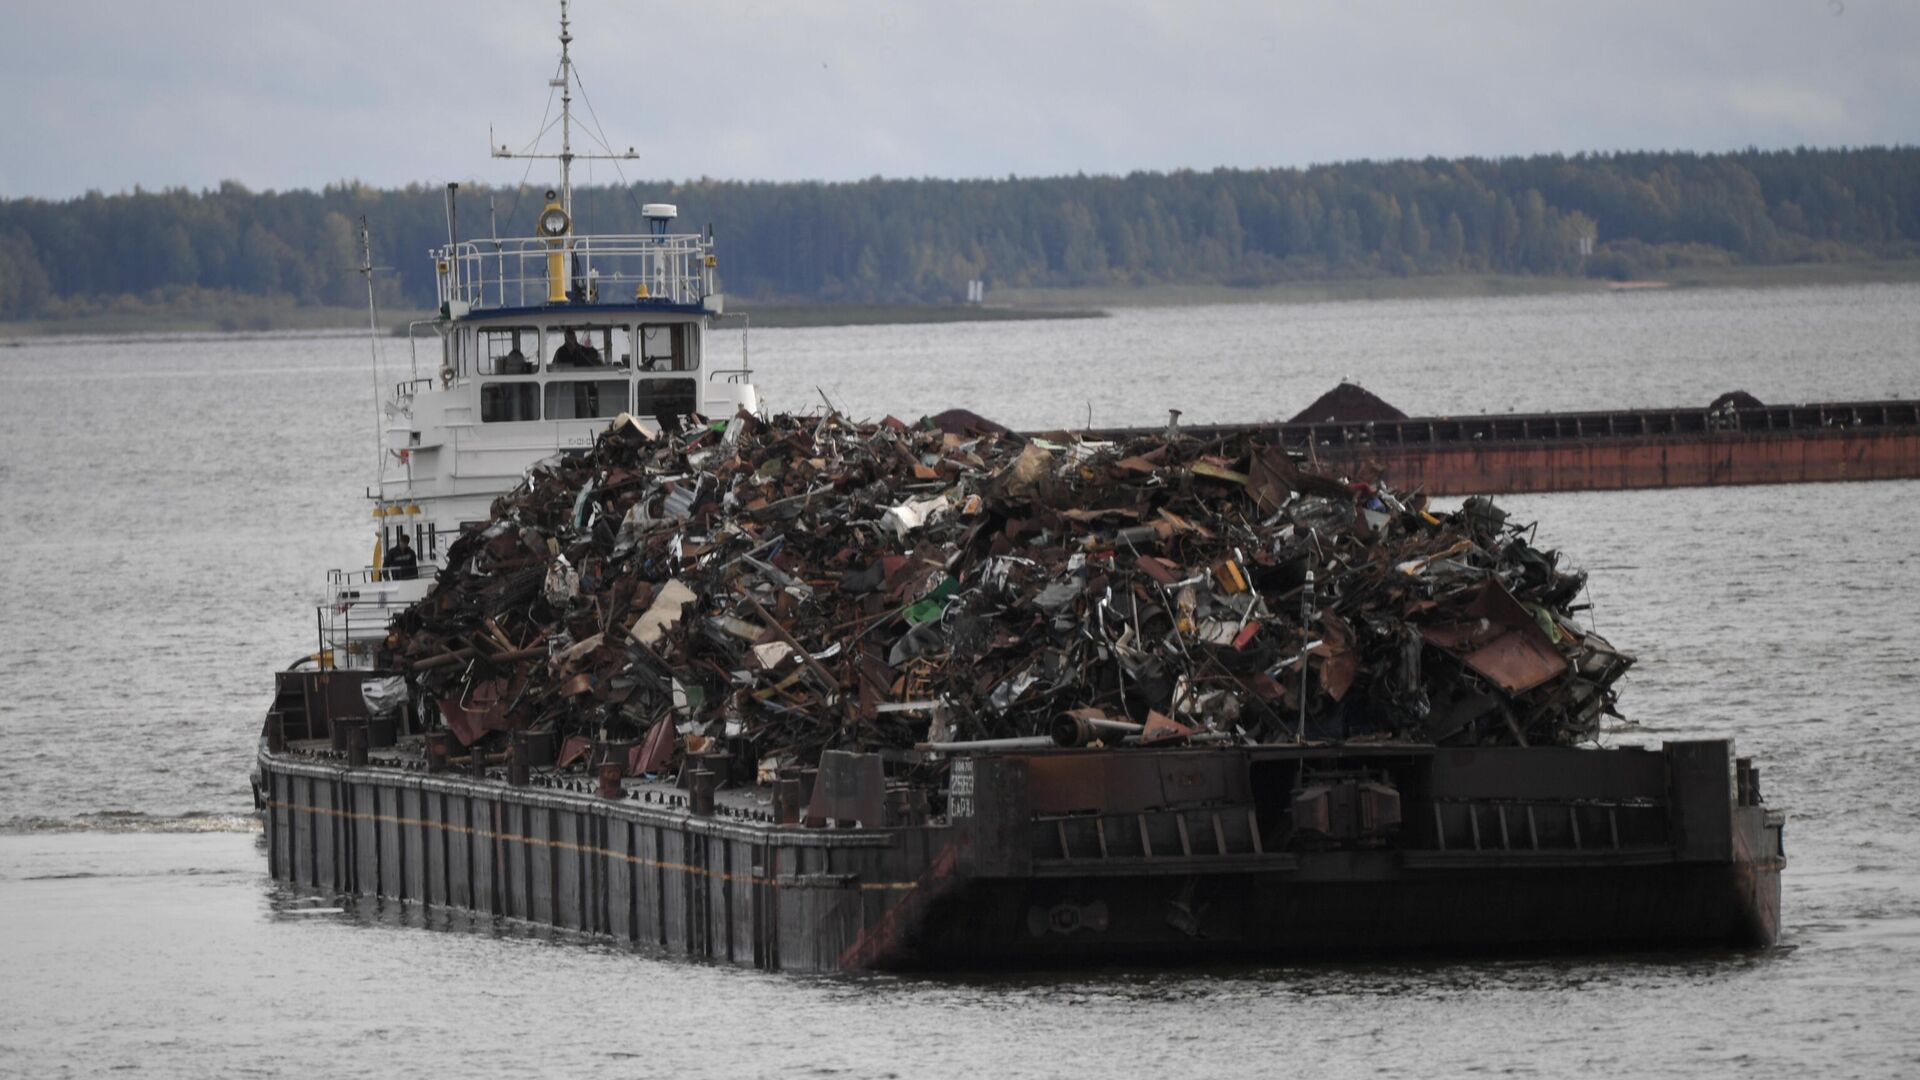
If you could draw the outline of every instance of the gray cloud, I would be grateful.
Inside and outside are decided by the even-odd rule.
[[[852,179],[868,176],[974,176],[1309,164],[1333,160],[1651,148],[1698,149],[1920,142],[1920,6],[1901,0],[1768,0],[1591,4],[1509,3],[941,2],[719,0],[695,5],[578,0],[576,50],[587,92],[612,143],[641,149],[628,178]],[[554,52],[552,2],[471,0],[457,4],[196,2],[152,5],[74,0],[52,7],[12,4],[0,21],[0,87],[14,107],[0,111],[0,194],[49,196],[237,180],[257,188],[309,187],[350,177],[381,185],[472,178],[514,182],[522,170],[486,159],[486,128],[518,146],[536,131]],[[582,167],[582,179],[614,180],[612,167]]]

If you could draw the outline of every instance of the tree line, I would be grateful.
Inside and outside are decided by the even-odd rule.
[[[1920,147],[1706,153],[1648,153],[1346,163],[1306,168],[971,180],[877,179],[850,183],[693,181],[576,188],[575,210],[581,232],[639,232],[642,202],[677,202],[683,229],[716,226],[725,291],[750,299],[823,302],[945,302],[960,299],[972,278],[994,288],[1214,284],[1254,286],[1288,281],[1469,272],[1631,278],[1686,265],[1908,258],[1920,255]],[[369,220],[387,302],[429,308],[436,294],[428,250],[447,241],[441,188],[378,189],[347,181],[312,190],[255,192],[231,181],[217,187],[0,201],[0,318],[75,313],[131,296],[158,303],[187,291],[287,298],[309,306],[359,303],[357,218]],[[465,186],[458,219],[463,236],[532,235],[541,190]]]

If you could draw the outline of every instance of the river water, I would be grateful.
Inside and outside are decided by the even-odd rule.
[[[283,1075],[1166,1076],[1377,1075],[1914,1076],[1920,1066],[1920,817],[1911,801],[1920,692],[1920,482],[1558,495],[1502,500],[1590,573],[1599,629],[1642,659],[1623,684],[1622,709],[1640,725],[1618,742],[1732,733],[1759,762],[1768,800],[1789,813],[1784,946],[1769,952],[1177,970],[1070,970],[984,978],[793,978],[694,964],[500,924],[294,894],[268,881],[245,780],[273,669],[310,650],[322,570],[364,560],[374,378],[364,338],[269,337],[38,340],[0,349],[0,944],[0,1075]],[[960,404],[1019,428],[1159,423],[1176,406],[1190,423],[1283,418],[1346,376],[1416,414],[1704,403],[1733,388],[1772,402],[1920,396],[1920,287],[1878,287],[1126,310],[1104,320],[753,331],[750,355],[773,404],[810,409],[825,396],[854,416],[915,416]],[[383,383],[405,374],[405,342],[387,341]],[[739,334],[720,333],[713,348],[736,356]]]

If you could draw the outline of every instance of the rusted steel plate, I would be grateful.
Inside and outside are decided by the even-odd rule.
[[[639,776],[660,772],[671,758],[677,733],[675,724],[668,718],[655,723],[649,730],[643,744],[630,753],[629,770],[630,775]]]
[[[1494,578],[1488,578],[1477,590],[1472,600],[1459,610],[1460,618],[1421,627],[1422,637],[1431,644],[1459,655],[1467,666],[1510,693],[1521,694],[1566,673],[1570,663],[1534,621],[1533,616]]]
[[[858,754],[841,751],[824,751],[821,755],[818,775],[807,816],[814,819],[831,819],[837,822],[858,822],[870,829],[884,825],[885,779],[880,757],[875,754]]]
[[[1098,752],[1029,755],[1030,806],[1035,814],[1062,814],[1097,810],[1108,814],[1135,813],[1155,808],[1210,803],[1235,803],[1249,801],[1245,756],[1234,752],[1199,750],[1187,752],[1132,755]]]

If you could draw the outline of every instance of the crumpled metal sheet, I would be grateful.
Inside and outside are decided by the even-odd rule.
[[[1532,613],[1518,603],[1497,578],[1489,578],[1473,590],[1470,600],[1458,610],[1458,619],[1422,628],[1421,633],[1428,642],[1460,656],[1466,665],[1510,694],[1521,694],[1567,673],[1571,664],[1540,628]]]

